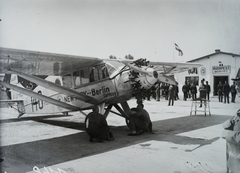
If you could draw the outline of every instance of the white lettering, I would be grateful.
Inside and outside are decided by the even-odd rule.
[[[63,170],[59,168],[58,167],[56,171],[54,170],[50,167],[44,167],[42,170],[42,172],[41,171],[37,166],[34,166],[33,169],[34,172],[39,173],[40,173],[68,173]]]

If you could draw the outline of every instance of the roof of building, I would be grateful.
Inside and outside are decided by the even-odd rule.
[[[214,51],[216,52],[208,55],[204,55],[206,56],[200,57],[186,62],[192,62],[202,59],[210,57],[218,54],[222,54],[229,55],[233,57],[240,57],[240,55],[238,54],[229,53],[220,51],[219,49],[218,49]]]

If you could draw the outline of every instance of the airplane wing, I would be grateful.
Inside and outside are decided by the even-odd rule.
[[[201,66],[200,64],[186,63],[179,63],[163,62],[151,62],[148,64],[153,65],[154,70],[158,71],[159,73],[169,75],[174,75],[172,74],[183,72],[193,68],[197,68]]]
[[[152,66],[152,68],[156,71],[161,74],[172,75],[176,73],[178,73],[186,71],[193,68],[197,68],[201,66],[201,64],[187,63],[183,63],[165,62],[158,62],[148,61],[148,66]],[[138,67],[134,65],[134,61],[132,60],[122,60],[121,62],[130,68],[136,71],[144,74],[148,72],[144,72],[144,70],[143,69]]]
[[[184,63],[180,63],[160,62],[150,62],[145,60],[147,59],[138,59],[140,60],[133,61],[123,60],[122,63],[124,64],[132,70],[139,73],[143,74],[150,77],[152,81],[157,81],[153,78],[155,78],[162,82],[174,85],[178,84],[177,83],[174,78],[171,77],[169,77],[175,73],[183,72],[193,68],[196,68],[202,66],[199,64]]]
[[[33,51],[21,50],[5,48],[0,48],[0,73],[9,74],[15,74],[44,87],[50,87],[52,90],[63,93],[72,97],[74,97],[80,100],[94,104],[98,103],[99,101],[91,97],[81,93],[77,92],[74,90],[59,85],[52,82],[49,82],[36,76],[40,75],[51,76],[61,76],[66,74],[70,72],[78,70],[84,67],[92,66],[103,63],[103,60],[97,58],[80,56],[57,54],[49,53]],[[5,82],[1,81],[1,85],[12,89],[19,90],[19,89]],[[35,93],[30,93],[26,91],[27,95],[31,95]]]
[[[23,73],[30,75],[50,75],[61,76],[71,71],[77,70],[83,67],[92,66],[99,64],[103,62],[104,61],[98,58],[80,56],[68,55],[48,53],[42,52],[22,50],[13,49],[5,48],[0,48],[0,73],[7,73],[8,69],[12,69],[17,71]]]

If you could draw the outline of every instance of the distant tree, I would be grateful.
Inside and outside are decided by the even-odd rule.
[[[126,55],[125,58],[126,59],[134,60],[133,59],[135,58],[133,56],[129,54],[130,55]]]
[[[110,55],[109,58],[112,59],[116,59],[116,56]]]

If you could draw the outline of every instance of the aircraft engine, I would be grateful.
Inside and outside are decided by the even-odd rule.
[[[154,84],[155,85],[158,80],[158,76],[157,72],[152,69],[153,68],[147,68],[149,69],[144,69],[150,73],[148,74],[153,74],[151,75],[138,73],[140,74],[137,76],[133,79],[132,78],[132,83],[136,83],[139,84],[140,89],[146,89],[146,90],[151,88]]]
[[[158,80],[158,75],[157,71],[155,71],[152,67],[148,65],[149,62],[144,59],[140,59],[140,60],[135,61],[133,66],[132,67],[132,71],[131,69],[129,78],[132,84],[132,86],[136,92],[136,93],[143,92],[144,92],[149,89],[154,85],[155,85]]]

